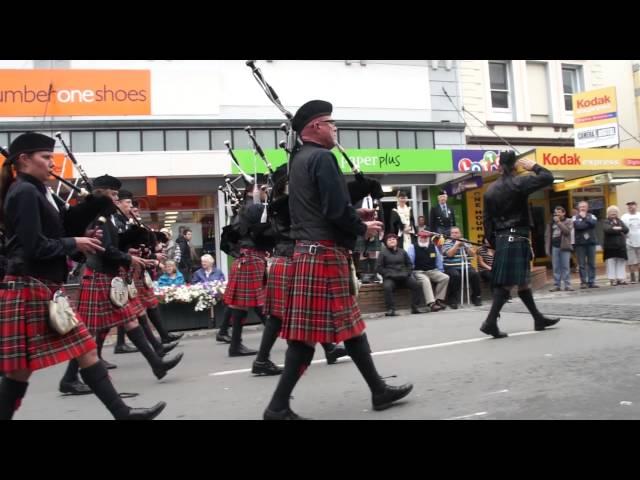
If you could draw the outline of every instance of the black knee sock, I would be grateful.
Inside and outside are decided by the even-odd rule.
[[[299,379],[312,361],[315,349],[302,342],[294,341],[290,341],[285,357],[285,363],[284,370],[268,407],[271,411],[280,411],[289,408],[289,400],[292,392]]]
[[[533,298],[532,292],[530,288],[525,289],[517,291],[519,296],[527,308],[534,318],[542,316],[542,314],[538,311],[537,307]]]
[[[228,335],[228,330],[230,326],[231,318],[233,313],[233,309],[229,308],[231,307],[226,306],[223,317],[223,320],[220,326],[219,331],[218,333],[222,335]]]
[[[497,321],[501,310],[504,305],[508,299],[510,295],[509,290],[505,289],[506,288],[495,286],[497,287],[493,287],[492,296],[493,299],[490,311],[485,321],[487,325],[492,326],[497,325]]]
[[[381,378],[376,369],[371,354],[371,350],[365,334],[345,340],[344,344],[348,353],[367,383],[372,393],[377,393],[381,391],[385,388],[386,384]]]
[[[147,317],[143,315],[137,319],[139,323],[147,340],[151,345],[156,352],[160,352],[162,349],[162,345],[160,341],[156,338],[152,330],[148,321]]]
[[[11,420],[15,412],[19,407],[28,387],[28,382],[23,382],[5,377],[0,378],[0,420]]]
[[[271,350],[277,338],[282,326],[282,320],[274,316],[269,316],[266,321],[266,322],[256,360],[262,362],[268,360],[270,355]]]
[[[68,364],[67,368],[63,376],[62,381],[71,383],[74,382],[79,381],[78,373],[79,369],[79,365],[77,359],[72,359]]]
[[[123,326],[119,326],[117,329],[117,336],[116,347],[119,346],[123,346],[126,344],[125,341],[125,330]]]
[[[80,373],[85,383],[91,388],[94,393],[112,414],[115,419],[123,418],[129,413],[130,409],[122,400],[113,385],[109,377],[107,369],[102,362],[98,361],[97,363],[89,367],[81,369]]]
[[[102,352],[104,344],[104,343],[109,332],[109,330],[104,329],[106,330],[100,330],[96,332],[95,337],[96,342],[97,346],[97,353],[99,358],[102,359]]]
[[[236,309],[232,309],[232,322],[233,327],[232,331],[230,348],[238,348],[242,341],[242,330],[243,326],[242,322],[247,316],[248,312],[243,310]]]
[[[129,338],[142,354],[153,369],[162,368],[163,366],[163,362],[147,340],[141,327],[139,326],[125,332]]]
[[[324,349],[325,353],[329,353],[333,351],[336,347],[336,344],[334,343],[321,343],[322,348]]]
[[[263,325],[266,325],[267,319],[268,317],[263,313],[262,308],[258,307],[257,307],[253,309],[255,313],[258,317]]]
[[[165,342],[171,339],[168,339],[169,333],[164,326],[161,321],[160,316],[159,309],[160,308],[156,307],[151,309],[147,309],[147,315],[149,319],[160,336],[161,340]]]

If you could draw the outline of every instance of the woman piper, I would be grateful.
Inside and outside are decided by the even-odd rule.
[[[100,240],[89,236],[64,237],[63,214],[45,185],[53,165],[54,138],[31,132],[19,136],[12,142],[0,176],[0,222],[4,224],[8,238],[7,250],[8,266],[7,274],[0,284],[0,371],[5,375],[0,381],[0,419],[11,420],[25,395],[32,372],[76,358],[80,367],[82,378],[116,419],[154,419],[167,405],[161,401],[151,408],[136,409],[125,405],[112,384],[105,366],[98,359],[95,342],[80,318],[76,326],[63,335],[54,329],[49,307],[51,300],[60,298],[67,273],[66,257],[77,253],[92,254],[103,251]]]

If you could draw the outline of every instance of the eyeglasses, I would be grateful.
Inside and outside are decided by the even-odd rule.
[[[335,120],[320,120],[322,121],[318,121],[318,123],[327,123],[331,124],[335,126],[336,122]]]

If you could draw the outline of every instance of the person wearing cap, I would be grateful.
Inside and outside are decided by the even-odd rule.
[[[99,254],[91,254],[87,256],[86,267],[81,284],[78,311],[86,320],[90,330],[95,333],[99,354],[111,328],[123,325],[127,336],[145,358],[151,367],[154,375],[159,379],[164,378],[169,370],[175,367],[182,359],[182,352],[168,360],[163,360],[149,342],[137,318],[139,314],[136,302],[128,302],[121,306],[117,305],[111,300],[110,293],[112,282],[116,277],[122,278],[130,267],[144,268],[155,264],[154,260],[140,258],[132,248],[126,252],[120,250],[118,232],[113,216],[109,216],[106,222],[100,228],[103,233],[102,244],[105,250]],[[114,203],[118,201],[118,193],[122,184],[117,178],[107,175],[95,178],[93,185],[93,194],[110,197]]]
[[[410,257],[404,249],[398,247],[398,237],[395,233],[390,233],[385,236],[385,245],[386,247],[378,258],[377,265],[377,270],[383,279],[383,286],[386,312],[385,316],[397,316],[393,294],[397,287],[404,287],[409,289],[411,293],[411,311],[413,314],[426,313],[426,310],[421,307],[421,288],[413,274],[413,266]]]
[[[635,283],[640,280],[640,215],[637,211],[637,205],[636,201],[631,201],[626,203],[628,210],[628,212],[622,215],[621,219],[624,224],[630,229],[626,239],[626,244],[631,283]]]
[[[444,273],[443,258],[439,248],[431,241],[431,232],[423,229],[418,231],[418,236],[416,244],[411,244],[408,249],[407,253],[410,259],[414,269],[413,273],[417,281],[422,288],[426,304],[433,313],[447,308],[445,303],[449,281],[449,276]],[[432,281],[436,287],[435,296],[433,290]]]
[[[280,336],[288,340],[284,369],[274,393],[263,415],[264,420],[296,420],[301,418],[290,409],[290,400],[293,389],[313,358],[316,343],[344,341],[345,348],[370,388],[374,410],[384,409],[409,394],[413,387],[411,383],[398,387],[388,386],[377,371],[371,355],[371,349],[364,331],[365,325],[355,299],[355,285],[350,284],[351,274],[350,254],[358,235],[373,236],[381,231],[382,223],[374,220],[363,222],[352,205],[346,183],[335,156],[331,151],[337,140],[337,129],[331,115],[333,106],[327,101],[313,100],[300,107],[291,121],[292,128],[302,141],[302,145],[295,150],[289,163],[289,211],[291,219],[291,238],[296,242],[289,271],[289,290]]]
[[[468,279],[470,290],[470,300],[476,306],[481,306],[481,288],[480,277],[477,271],[472,267],[469,258],[476,255],[469,243],[463,241],[459,227],[451,227],[450,232],[450,238],[448,238],[442,247],[444,270],[449,277],[448,300],[449,307],[456,310],[459,306],[458,302],[461,295],[461,289],[466,288],[462,283],[463,278],[462,275],[468,275]]]
[[[9,156],[5,161],[0,174],[0,222],[6,229],[9,240],[7,245],[8,271],[0,283],[0,373],[5,374],[0,381],[0,420],[10,420],[24,398],[32,372],[74,359],[90,393],[94,393],[116,419],[153,419],[167,406],[163,401],[151,408],[135,409],[125,404],[111,382],[107,370],[98,357],[95,342],[80,316],[75,327],[63,334],[50,325],[50,301],[64,294],[62,286],[68,276],[67,257],[78,254],[93,255],[104,251],[99,232],[88,229],[83,236],[66,236],[64,219],[67,214],[62,203],[55,200],[46,186],[53,164],[54,139],[41,134],[29,132],[16,137],[9,147]]]
[[[538,190],[552,185],[554,179],[551,172],[530,159],[517,159],[514,151],[501,152],[499,159],[502,175],[488,189],[484,195],[483,223],[485,234],[495,251],[492,272],[493,302],[488,315],[480,328],[482,332],[495,338],[505,338],[507,334],[499,330],[497,322],[502,308],[509,298],[511,288],[518,285],[518,295],[534,318],[534,329],[540,331],[559,322],[559,318],[547,318],[537,309],[530,286],[530,263],[532,259],[532,252],[529,236],[531,232],[531,220],[528,201],[528,196]],[[534,175],[517,175],[518,166],[530,172]]]
[[[448,196],[446,190],[440,190],[438,197],[438,204],[432,207],[431,207],[429,216],[430,220],[430,228],[434,231],[441,234],[448,235],[450,234],[451,227],[456,226],[455,212],[447,205]]]

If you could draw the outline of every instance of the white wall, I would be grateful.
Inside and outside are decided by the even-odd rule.
[[[425,61],[407,65],[380,63],[346,65],[343,61],[278,60],[273,62],[256,61],[264,76],[280,96],[286,108],[293,112],[306,101],[319,98],[333,102],[335,118],[345,120],[431,121],[431,104],[429,82],[430,70]],[[151,69],[152,113],[155,118],[236,118],[273,119],[283,116],[269,101],[243,60],[170,61],[116,60],[72,60],[72,69]],[[32,68],[32,61],[0,61],[0,68]],[[131,116],[127,119],[149,118]],[[95,117],[81,117],[88,120]]]

